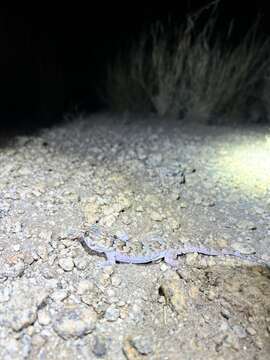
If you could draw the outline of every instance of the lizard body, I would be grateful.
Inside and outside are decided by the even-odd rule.
[[[217,250],[209,249],[204,247],[186,246],[181,247],[177,249],[171,249],[153,252],[146,255],[127,255],[122,252],[112,248],[112,249],[106,247],[95,243],[89,236],[83,236],[79,239],[85,247],[89,250],[98,254],[106,257],[106,261],[101,265],[112,265],[116,263],[143,264],[154,262],[158,260],[164,260],[169,266],[175,267],[177,264],[176,260],[178,256],[182,256],[187,254],[196,253],[201,254],[207,256],[230,256],[257,263],[265,264],[263,261],[254,256],[246,255],[242,254],[238,251],[228,250]]]

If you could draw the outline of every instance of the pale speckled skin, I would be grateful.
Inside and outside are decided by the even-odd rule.
[[[116,263],[141,264],[145,264],[153,262],[159,260],[163,259],[169,265],[173,267],[177,266],[176,257],[192,253],[196,253],[201,254],[207,256],[230,256],[257,263],[267,265],[261,260],[254,256],[246,255],[240,253],[239,251],[227,250],[226,249],[220,250],[209,249],[204,247],[188,246],[184,246],[180,248],[176,249],[170,249],[161,251],[157,251],[146,255],[128,255],[121,252],[115,249],[111,248],[107,248],[101,245],[96,244],[91,238],[90,236],[83,236],[79,239],[88,249],[98,254],[106,256],[107,261],[101,264],[104,265],[112,265]]]

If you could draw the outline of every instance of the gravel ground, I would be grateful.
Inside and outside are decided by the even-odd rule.
[[[229,257],[209,257],[193,254],[178,258],[178,270],[173,270],[162,261],[146,265],[119,264],[103,268],[97,266],[103,259],[96,255],[87,253],[79,242],[71,239],[92,223],[98,222],[111,233],[128,240],[132,249],[139,252],[142,245],[176,247],[185,244],[202,245],[218,249],[226,248],[238,250],[245,254],[255,253],[266,262],[270,264],[270,170],[270,162],[270,130],[264,127],[243,129],[186,125],[169,120],[118,118],[103,114],[77,120],[27,136],[18,136],[0,146],[0,359],[7,359],[139,359],[270,359],[270,272],[268,267]]]

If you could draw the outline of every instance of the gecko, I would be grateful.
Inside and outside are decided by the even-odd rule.
[[[174,268],[177,267],[177,257],[195,253],[207,256],[227,256],[234,257],[260,264],[267,265],[264,261],[253,255],[245,255],[237,251],[224,249],[222,250],[215,250],[204,247],[187,245],[174,249],[168,249],[159,251],[155,251],[145,255],[129,255],[115,249],[98,244],[91,238],[100,232],[95,225],[90,231],[88,236],[81,236],[79,239],[83,246],[87,248],[87,250],[106,257],[106,261],[100,264],[101,266],[112,265],[117,263],[136,264],[143,264],[152,263],[159,260],[164,260],[166,264]]]

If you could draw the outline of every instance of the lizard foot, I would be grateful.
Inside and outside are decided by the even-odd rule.
[[[97,268],[102,269],[106,268],[107,267],[112,266],[116,264],[115,262],[112,262],[108,260],[104,261],[99,261],[97,264]]]
[[[173,268],[177,268],[178,266],[177,258],[176,258],[175,254],[171,253],[169,253],[164,256],[165,263],[169,265]]]
[[[105,261],[99,262],[98,266],[99,268],[103,268],[109,266],[115,265],[116,263],[115,256],[114,252],[106,252],[105,254],[107,258],[107,260]]]

